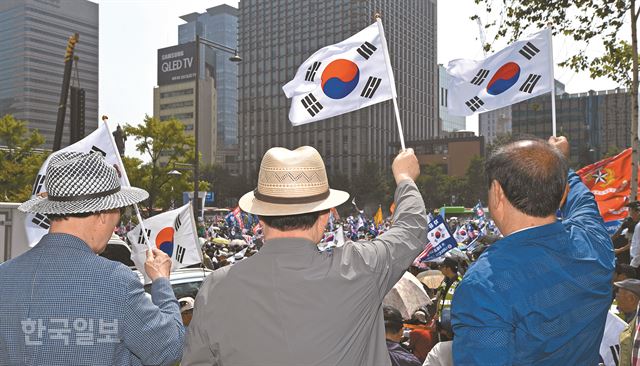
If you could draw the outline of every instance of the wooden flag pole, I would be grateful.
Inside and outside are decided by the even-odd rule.
[[[406,150],[403,132],[397,100],[397,94],[395,86],[395,80],[393,76],[393,72],[391,66],[390,58],[388,53],[387,44],[381,20],[380,14],[376,13],[374,16],[376,20],[379,29],[379,33],[382,41],[383,51],[384,56],[389,80],[391,84],[392,93],[393,97],[393,102],[396,120],[400,139],[401,146],[402,150]]]
[[[548,33],[548,44],[550,65],[549,66],[550,77],[551,99],[552,123],[552,136],[557,137],[556,113],[555,86],[554,67],[553,54],[552,31],[552,24],[549,22],[547,31]]]
[[[112,147],[116,153],[118,163],[122,169],[121,173],[125,182],[130,187],[130,183],[124,165],[116,145],[113,135],[109,132],[111,143],[112,143]],[[153,248],[148,237],[139,208],[137,203],[133,203],[136,213],[142,232],[142,234],[149,249]],[[102,115],[102,120],[106,125],[108,118],[106,115]]]

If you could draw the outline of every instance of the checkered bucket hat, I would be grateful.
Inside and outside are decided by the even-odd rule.
[[[36,197],[20,205],[18,209],[24,212],[61,215],[104,211],[128,206],[142,201],[148,198],[148,193],[144,190],[132,187],[121,187],[119,176],[116,168],[107,164],[102,154],[96,153],[63,152],[52,157],[46,171],[45,189],[47,193],[46,197]]]

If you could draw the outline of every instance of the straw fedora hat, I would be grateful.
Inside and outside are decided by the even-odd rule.
[[[107,164],[102,154],[96,153],[63,152],[52,157],[46,170],[46,177],[45,184],[47,196],[38,196],[23,203],[18,207],[19,211],[34,213],[64,215],[69,214],[99,212],[128,206],[148,198],[148,193],[144,190],[132,187],[121,187],[117,171],[114,167]]]
[[[317,150],[309,146],[304,146],[292,151],[279,147],[269,149],[265,154],[262,160],[259,173],[257,188],[253,191],[247,193],[240,199],[239,205],[242,210],[251,214],[267,216],[279,216],[294,215],[326,210],[339,205],[348,200],[349,194],[342,191],[330,189],[323,160]]]

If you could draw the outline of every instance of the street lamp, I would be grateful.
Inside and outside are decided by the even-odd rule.
[[[229,53],[234,55],[228,59],[233,62],[239,62],[243,60],[238,54],[237,50],[201,37],[196,33],[195,40],[196,51],[195,60],[196,67],[195,78],[195,105],[194,124],[195,144],[194,148],[195,152],[194,173],[194,198],[193,202],[194,216],[199,218],[199,144],[198,140],[199,136],[199,85],[200,63],[200,44]]]
[[[171,209],[175,209],[175,203],[174,184],[174,178],[176,178],[182,175],[183,174],[178,171],[174,169],[166,173],[170,176],[171,182]]]

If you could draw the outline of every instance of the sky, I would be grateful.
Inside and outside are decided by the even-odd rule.
[[[143,120],[146,114],[153,115],[153,88],[156,84],[156,65],[157,49],[178,44],[178,25],[184,23],[179,16],[194,12],[203,13],[207,8],[223,4],[238,6],[238,1],[202,0],[91,0],[100,4],[99,114],[108,116],[110,122],[137,124]],[[469,18],[479,10],[472,0],[439,0],[438,5],[438,62],[446,66],[449,61],[460,58],[480,59],[484,57],[478,35],[479,31],[477,23]],[[566,84],[566,91],[572,93],[616,88],[617,84],[607,79],[590,80],[588,74],[555,67],[555,78]],[[555,37],[554,42],[554,57],[557,62],[564,59],[579,48],[573,42]],[[477,132],[477,117],[467,117],[467,129]],[[134,150],[134,142],[131,138],[127,142],[127,151]],[[496,50],[506,45],[506,41],[494,44]],[[493,35],[489,31],[487,39]],[[589,52],[598,52],[596,48]],[[490,19],[484,18],[485,24]]]

